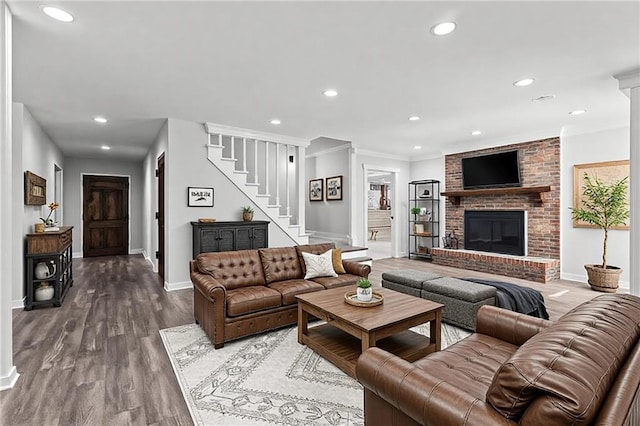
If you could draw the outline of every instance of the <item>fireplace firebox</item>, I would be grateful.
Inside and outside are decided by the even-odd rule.
[[[526,237],[526,211],[498,211],[494,210],[488,211],[484,210],[478,211],[469,210],[464,212],[464,249],[480,251],[525,256],[527,244]]]

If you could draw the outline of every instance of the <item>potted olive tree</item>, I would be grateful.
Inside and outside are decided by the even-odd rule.
[[[625,224],[630,215],[626,199],[628,177],[619,180],[609,184],[604,182],[596,176],[590,177],[586,172],[583,177],[583,194],[582,205],[571,208],[573,219],[585,222],[604,230],[604,235],[602,257],[602,264],[585,264],[588,277],[588,282],[593,290],[614,293],[618,287],[618,281],[623,269],[607,264],[607,250],[608,232],[613,227]]]

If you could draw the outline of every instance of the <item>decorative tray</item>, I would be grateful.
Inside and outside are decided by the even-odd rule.
[[[381,293],[374,291],[372,297],[371,301],[366,302],[358,300],[357,297],[356,291],[349,291],[344,295],[345,302],[351,305],[365,307],[371,307],[381,305],[385,299]]]
[[[216,219],[214,218],[199,218],[198,221],[200,223],[212,223],[216,222]]]

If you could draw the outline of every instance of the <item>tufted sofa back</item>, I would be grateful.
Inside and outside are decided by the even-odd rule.
[[[257,250],[241,250],[243,251],[201,253],[196,258],[196,264],[200,272],[208,274],[224,285],[226,289],[231,290],[237,288],[256,285],[265,285],[265,278],[259,254]]]
[[[295,279],[299,279],[304,276],[301,267],[295,247],[281,247],[279,248],[267,248],[258,250],[259,254],[261,260],[265,278],[267,284],[274,282]]]
[[[498,370],[487,392],[486,400],[502,415],[522,425],[587,425],[592,423],[612,389],[613,385],[638,342],[640,331],[640,298],[628,295],[603,295],[581,305],[569,312],[550,327],[537,334],[527,341]]]

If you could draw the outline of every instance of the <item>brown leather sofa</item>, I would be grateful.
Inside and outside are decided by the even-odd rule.
[[[356,369],[357,378],[365,387],[365,424],[371,426],[446,425],[629,425],[640,425],[640,297],[617,294],[600,296],[577,307],[555,322],[535,318],[490,306],[483,306],[478,313],[476,333],[442,351],[431,354],[412,364],[378,348],[370,348],[359,358]]]
[[[320,254],[334,248],[334,243],[319,244],[288,247],[199,254],[195,260],[190,261],[191,280],[194,286],[194,313],[196,323],[200,324],[213,343],[216,349],[223,347],[225,342],[266,331],[297,323],[297,304],[296,295],[343,286],[354,286],[361,277],[368,277],[371,268],[367,265],[346,261],[341,261],[346,272],[335,277],[323,277],[305,280],[306,269],[301,252]]]

